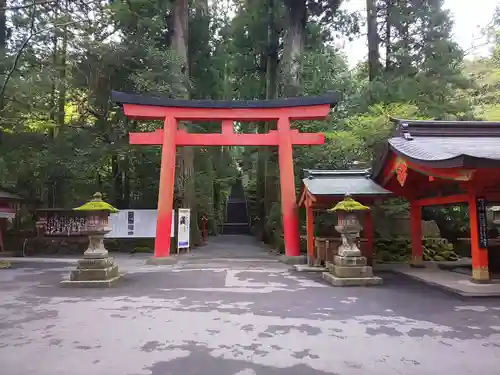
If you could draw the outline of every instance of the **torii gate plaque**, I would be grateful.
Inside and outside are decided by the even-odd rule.
[[[294,179],[292,145],[318,145],[324,143],[324,136],[320,133],[301,133],[290,128],[290,120],[309,120],[324,119],[337,102],[337,95],[333,93],[317,97],[291,98],[278,100],[230,101],[191,100],[174,100],[165,98],[112,92],[112,100],[123,107],[125,115],[132,119],[164,120],[164,127],[153,132],[143,133],[130,133],[129,137],[130,144],[145,145],[161,145],[162,149],[158,207],[158,214],[154,254],[155,258],[168,257],[170,253],[170,230],[172,223],[172,216],[176,150],[177,146],[278,146],[281,194],[282,218],[286,256],[297,256],[301,253],[299,248],[298,217]],[[202,134],[188,133],[177,128],[178,121],[222,121],[222,133]],[[233,131],[233,121],[247,122],[254,121],[277,121],[277,129],[264,134],[238,134]]]

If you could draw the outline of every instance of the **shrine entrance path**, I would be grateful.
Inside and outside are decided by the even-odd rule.
[[[217,263],[231,261],[234,263],[249,262],[265,262],[278,263],[278,257],[269,253],[268,248],[258,242],[253,236],[247,235],[222,235],[215,237],[210,237],[205,246],[200,247],[189,253],[180,255],[179,258],[181,264],[188,264],[209,262],[214,261]]]
[[[95,374],[118,375],[317,375],[330,374],[353,375],[420,375],[450,373],[457,375],[497,373],[500,353],[500,304],[498,299],[464,300],[397,275],[382,274],[384,285],[371,288],[333,288],[323,283],[318,275],[297,273],[271,256],[249,237],[219,237],[203,248],[181,256],[178,264],[171,266],[145,266],[145,256],[118,256],[118,262],[127,275],[116,288],[103,290],[63,289],[57,284],[74,266],[74,259],[25,260],[14,262],[14,269],[0,271],[0,360],[2,373],[16,375],[82,375]]]

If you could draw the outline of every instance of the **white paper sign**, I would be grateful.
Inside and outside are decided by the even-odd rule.
[[[178,232],[177,236],[178,238],[178,242],[177,246],[179,249],[184,248],[189,248],[190,244],[189,239],[190,241],[190,209],[178,209]]]
[[[13,219],[15,218],[16,214],[15,212],[8,212],[2,211],[4,212],[0,212],[0,218]]]
[[[121,210],[117,213],[110,214],[109,223],[112,229],[109,233],[104,236],[107,238],[156,238],[157,214],[157,210]],[[172,211],[172,223],[170,231],[172,238],[175,234],[174,228],[175,218],[175,211]]]

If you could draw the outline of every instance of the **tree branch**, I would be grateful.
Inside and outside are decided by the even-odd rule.
[[[73,21],[53,25],[44,29],[34,32],[35,10],[33,13],[31,20],[30,33],[23,42],[21,46],[17,52],[13,63],[10,69],[7,73],[2,86],[0,90],[0,101],[3,100],[7,85],[10,80],[12,75],[17,67],[17,65],[22,54],[22,53],[31,39],[37,35],[38,35],[51,30],[55,28],[67,26],[77,22]]]
[[[21,5],[15,6],[5,7],[1,8],[1,10],[8,11],[17,10],[26,9],[40,5],[45,5],[53,3],[55,3],[59,0],[46,0],[44,1],[34,2],[30,4]]]

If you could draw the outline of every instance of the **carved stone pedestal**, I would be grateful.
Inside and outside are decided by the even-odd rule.
[[[118,266],[112,257],[108,257],[108,251],[104,248],[102,235],[90,236],[89,247],[84,254],[84,258],[78,261],[77,268],[70,273],[69,280],[65,280],[61,282],[62,286],[71,287],[91,287],[100,288],[111,287],[117,282],[120,277]]]
[[[366,257],[360,256],[334,256],[334,262],[327,262],[326,266],[329,271],[322,274],[323,279],[335,286],[365,286],[382,284],[382,279],[373,275],[372,267],[366,265],[367,261]]]

